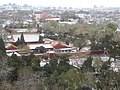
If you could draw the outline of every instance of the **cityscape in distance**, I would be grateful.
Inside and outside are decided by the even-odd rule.
[[[53,1],[43,1],[43,6],[41,0],[32,4],[33,0],[27,1],[26,0],[22,3],[24,1],[15,0],[17,1],[12,0],[8,2],[1,0],[0,9],[0,90],[120,90],[120,8],[116,0],[114,2],[112,7],[112,1],[107,2],[102,0],[98,1],[91,0],[87,2],[86,0],[84,1],[71,0],[67,1]]]

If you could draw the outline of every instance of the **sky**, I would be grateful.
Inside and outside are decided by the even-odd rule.
[[[107,7],[120,7],[120,0],[0,0],[0,4],[17,3],[15,4],[21,5],[26,4],[36,6],[50,6],[61,7],[59,6],[64,7],[69,7],[80,8],[78,7],[87,8],[91,8],[95,5],[98,7],[102,6]]]

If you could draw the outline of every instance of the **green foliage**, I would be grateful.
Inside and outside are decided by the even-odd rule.
[[[19,68],[21,65],[21,61],[19,57],[17,57],[17,55],[13,53],[11,57],[9,58],[8,65],[11,67],[15,67],[13,68],[19,69]]]
[[[115,31],[117,28],[117,24],[113,23],[108,23],[107,26],[107,28]]]
[[[38,70],[40,69],[40,59],[36,57],[37,58],[33,58],[31,62],[32,62],[32,66],[33,70],[37,71]]]
[[[76,90],[78,87],[79,89],[79,85],[80,86],[84,83],[85,79],[84,73],[81,73],[83,72],[77,69],[73,68],[71,69],[65,73],[62,74],[61,78],[63,79],[63,83],[67,84],[66,90]]]
[[[46,49],[42,46],[34,48],[36,49],[38,53],[45,53],[46,51]]]
[[[54,21],[50,21],[51,26],[55,27],[53,28],[58,28],[59,27],[58,22]]]
[[[23,23],[19,23],[19,24],[14,25],[14,28],[23,28]]]
[[[31,66],[32,64],[32,60],[37,58],[36,57],[36,56],[32,54],[28,56],[22,56],[22,65],[25,66]]]
[[[100,58],[96,58],[92,60],[94,61],[92,62],[94,62],[92,66],[97,70],[99,71],[103,66],[103,62],[104,63]]]
[[[113,35],[105,35],[105,36],[101,38],[98,40],[96,40],[94,36],[91,40],[91,50],[110,50],[112,48],[110,42],[111,44],[112,36]]]
[[[41,36],[39,36],[39,42],[42,43],[43,43],[43,37]]]
[[[115,32],[115,31],[117,28],[118,27],[117,24],[113,23],[108,23],[107,26],[107,30],[106,28],[105,33],[109,35],[113,35]]]
[[[22,70],[24,70],[20,68],[22,68],[26,69],[23,67],[29,67],[33,69],[33,71],[37,71],[40,70],[40,65],[39,67],[40,59],[33,55],[26,56],[22,56],[22,58],[17,57],[17,56],[18,55],[14,54],[9,58],[8,63],[9,67],[12,67],[13,68],[10,73],[9,78],[10,81],[16,81],[18,79],[18,75],[20,72],[19,73],[20,69]]]
[[[45,82],[47,86],[47,87],[54,88],[55,88],[54,86],[56,85],[58,88],[58,90],[61,86],[62,90],[74,90],[78,88],[84,83],[85,83],[85,76],[83,72],[82,74],[82,71],[75,68],[71,66],[70,66],[68,62],[69,62],[68,58],[67,57],[69,56],[63,55],[58,59],[55,59],[50,61],[50,63],[44,66],[45,73],[47,77],[45,80]]]
[[[0,55],[6,55],[6,51],[3,39],[2,38],[1,36],[0,39]]]
[[[18,75],[18,71],[15,67],[15,69],[13,69],[10,73],[8,77],[8,80],[12,82],[15,81],[17,81]]]
[[[56,59],[52,59],[54,60],[50,60],[50,63],[45,65],[44,67],[45,75],[49,77],[55,70],[56,69],[57,69],[58,64],[58,60]]]
[[[112,37],[111,35],[104,35],[106,36],[102,38],[101,43],[101,45],[105,48],[103,49],[110,50],[112,48],[110,44]]]
[[[113,41],[112,39],[111,43],[110,43],[112,48],[110,50],[111,54],[110,52],[110,56],[114,58],[115,59],[120,59],[120,41]]]
[[[9,76],[9,80],[12,81],[16,81],[18,77],[18,71],[20,67],[22,64],[22,63],[19,57],[17,57],[17,55],[13,53],[11,57],[9,58],[8,63],[9,67],[12,67],[14,69],[12,70],[11,71],[11,72]]]
[[[88,57],[86,61],[83,63],[82,68],[83,71],[86,72],[88,71],[89,73],[89,71],[92,72],[94,71],[94,67],[93,69],[92,64],[93,58],[89,57]]]
[[[77,89],[78,90],[92,90],[90,87],[86,86],[82,86]]]
[[[73,41],[74,46],[79,47],[81,49],[84,45],[85,47],[86,43],[85,36],[80,35],[79,38],[77,35]]]
[[[91,50],[95,50],[96,48],[96,40],[94,36],[91,38]]]
[[[106,70],[108,70],[110,67],[110,61],[106,61],[108,62],[104,62],[101,68],[101,71]]]

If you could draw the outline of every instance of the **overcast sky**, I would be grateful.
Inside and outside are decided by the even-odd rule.
[[[26,4],[36,6],[55,6],[60,7],[58,6],[65,7],[93,7],[94,5],[98,6],[98,7],[103,5],[105,7],[120,7],[120,0],[0,0],[0,4],[15,3],[21,5]]]

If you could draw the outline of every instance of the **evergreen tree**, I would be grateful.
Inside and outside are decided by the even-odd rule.
[[[22,32],[21,36],[21,40],[20,41],[23,46],[25,43],[24,36]]]
[[[20,42],[20,38],[18,38],[18,40],[13,44],[17,46],[21,44]]]
[[[88,57],[86,61],[84,62],[82,66],[82,70],[86,72],[88,71],[92,72],[94,69],[94,67],[92,67],[92,63],[93,59],[92,57]]]
[[[42,43],[43,43],[43,37],[41,36],[39,36],[39,42]]]
[[[45,53],[46,51],[46,49],[42,46],[38,47],[36,47],[36,50],[38,50],[38,53]]]
[[[3,39],[2,38],[1,36],[0,39],[0,53],[1,55],[5,55],[6,53],[6,51]]]

